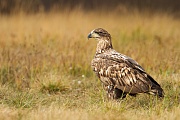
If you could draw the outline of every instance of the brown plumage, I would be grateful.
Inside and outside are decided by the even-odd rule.
[[[125,98],[127,94],[134,96],[139,93],[147,93],[151,94],[156,95],[159,97],[163,97],[164,95],[163,89],[161,87],[150,75],[146,73],[144,69],[135,61],[131,58],[127,56],[120,53],[116,52],[113,48],[111,40],[111,35],[105,30],[101,28],[97,28],[97,29],[90,31],[92,32],[88,35],[88,39],[90,38],[94,38],[98,41],[96,51],[96,53],[93,60],[92,61],[91,65],[94,71],[101,81],[107,93],[108,98],[111,99]]]

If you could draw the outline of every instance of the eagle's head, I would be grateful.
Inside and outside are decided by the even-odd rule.
[[[89,39],[90,38],[94,38],[98,40],[110,40],[111,39],[111,35],[105,30],[101,28],[98,28],[93,30],[89,33],[88,38]]]
[[[96,53],[100,53],[105,52],[105,51],[113,48],[112,45],[111,39],[111,35],[105,30],[101,28],[98,28],[93,30],[89,33],[88,38],[88,39],[91,38],[96,38],[94,39],[98,40],[97,49],[96,48]]]

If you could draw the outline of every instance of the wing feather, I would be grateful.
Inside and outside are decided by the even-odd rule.
[[[130,92],[132,93],[136,93],[149,91],[151,84],[150,80],[146,77],[140,72],[144,72],[144,69],[137,64],[138,63],[131,60],[133,59],[127,58],[126,60],[125,56],[121,56],[121,54],[112,54],[105,53],[107,54],[102,54],[95,56],[95,57],[92,62],[92,66],[96,73],[99,77],[103,83],[109,83],[126,92],[132,91]]]

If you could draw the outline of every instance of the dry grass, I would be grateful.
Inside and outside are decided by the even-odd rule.
[[[174,19],[170,16],[165,14],[157,14],[153,15],[147,14],[139,14],[137,13],[125,15],[119,15],[116,13],[111,14],[97,13],[84,13],[80,11],[75,11],[70,13],[55,13],[31,15],[20,14],[12,16],[1,16],[0,23],[0,101],[0,119],[33,119],[37,120],[42,119],[44,120],[49,119],[101,119],[132,119],[136,120],[140,117],[148,119],[170,119],[174,120],[180,118],[180,80],[180,46],[180,23],[178,19]],[[166,95],[163,100],[158,100],[152,96],[144,95],[140,95],[135,98],[129,96],[125,99],[118,102],[105,100],[105,94],[102,90],[101,83],[93,73],[90,67],[90,63],[95,52],[96,40],[87,41],[87,35],[93,28],[102,27],[108,30],[112,34],[114,49],[135,59],[161,84],[165,91]]]

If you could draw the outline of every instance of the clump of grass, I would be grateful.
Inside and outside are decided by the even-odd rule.
[[[10,106],[8,107],[23,108],[30,108],[35,106],[37,101],[37,94],[34,94],[27,91],[22,92],[22,91],[15,90],[10,88],[6,89],[8,88],[5,88],[0,90],[1,94],[1,96],[0,94],[1,98],[0,103],[3,104]],[[1,87],[3,88],[2,85]]]
[[[51,94],[65,93],[66,92],[71,89],[69,87],[64,85],[60,82],[56,83],[55,82],[53,83],[54,82],[50,82],[46,84],[43,84],[40,90],[41,92]]]

